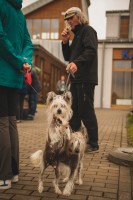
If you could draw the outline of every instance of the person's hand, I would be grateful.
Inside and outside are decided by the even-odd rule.
[[[61,35],[63,44],[64,43],[65,44],[69,42],[70,36],[70,31],[66,28],[62,31]]]
[[[28,70],[28,72],[31,68],[31,65],[27,64],[29,63],[24,63],[21,70],[20,71],[20,72],[24,72]]]
[[[23,69],[26,70],[30,70],[31,69],[31,65],[27,64],[29,63],[24,63],[23,65]]]
[[[77,70],[77,65],[74,63],[72,62],[67,65],[66,70],[67,71],[71,70],[72,73],[75,73]]]

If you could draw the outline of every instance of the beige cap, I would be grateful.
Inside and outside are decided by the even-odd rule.
[[[64,16],[64,20],[66,20],[70,18],[76,14],[76,13],[81,12],[81,9],[77,7],[73,7],[69,8],[65,13]]]

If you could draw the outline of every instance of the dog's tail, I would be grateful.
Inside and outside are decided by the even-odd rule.
[[[39,150],[37,151],[30,156],[31,163],[36,167],[40,167],[42,161],[43,151],[41,150]]]

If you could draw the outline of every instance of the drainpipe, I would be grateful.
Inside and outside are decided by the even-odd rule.
[[[103,40],[103,44],[102,55],[102,61],[101,74],[101,93],[100,97],[101,95],[100,104],[101,108],[103,108],[103,91],[104,77],[104,59],[105,55],[104,57],[105,53],[105,43]]]

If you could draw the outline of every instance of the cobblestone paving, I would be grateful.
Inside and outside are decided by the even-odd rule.
[[[99,129],[99,141],[100,149],[99,153],[85,154],[83,173],[82,172],[83,180],[83,185],[80,186],[76,185],[75,189],[71,196],[67,197],[60,195],[55,194],[52,183],[54,176],[53,170],[49,167],[45,172],[44,181],[45,184],[43,193],[39,194],[37,190],[38,180],[38,175],[39,169],[32,166],[29,158],[31,154],[35,151],[39,149],[43,149],[43,147],[47,130],[47,115],[45,107],[39,107],[35,119],[32,121],[24,121],[18,124],[19,135],[20,145],[20,172],[19,181],[17,184],[13,185],[11,189],[7,190],[0,190],[0,200],[6,200],[4,199],[13,200],[54,200],[58,199],[61,200],[65,199],[76,200],[133,200],[133,170],[128,167],[120,166],[115,164],[108,161],[108,153],[113,149],[119,147],[127,147],[127,139],[126,122],[126,118],[128,111],[123,110],[101,109],[96,109],[96,113],[98,121]]]

